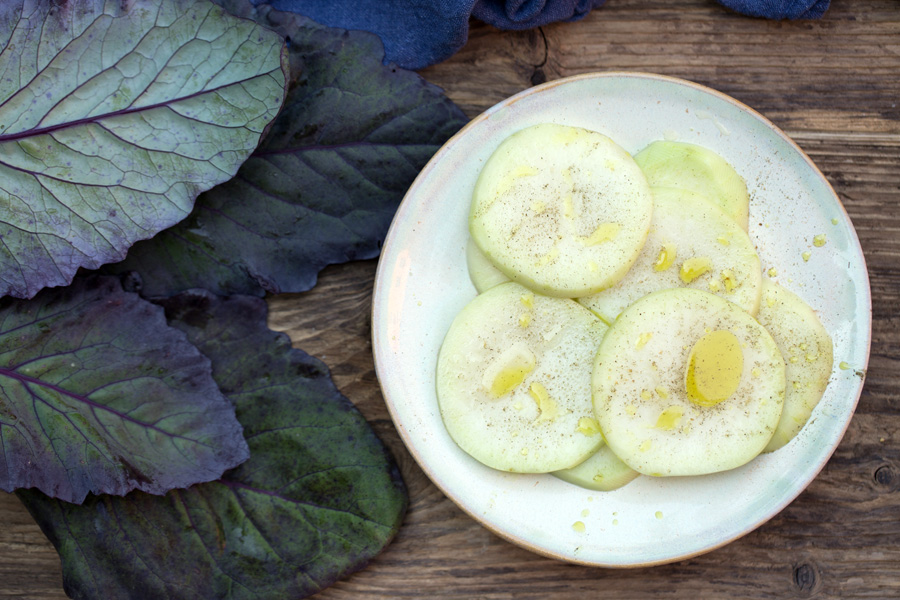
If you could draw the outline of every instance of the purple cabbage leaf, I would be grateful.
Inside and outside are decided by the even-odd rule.
[[[77,279],[69,287],[45,289],[31,300],[0,298],[0,490],[35,487],[50,496],[69,502],[81,502],[89,492],[123,495],[135,489],[155,494],[215,479],[248,458],[248,449],[232,406],[220,392],[213,379],[209,361],[181,333],[167,325],[162,309],[132,293],[124,292],[115,277]]]
[[[4,0],[0,5],[0,296],[33,297],[41,288],[68,284],[80,267],[92,269],[123,258],[134,241],[145,239],[187,217],[198,194],[232,177],[258,143],[285,99],[287,56],[282,37],[249,20],[236,18],[206,0]]]
[[[369,33],[326,28],[298,15],[252,7],[243,0],[228,3],[231,10],[240,10],[288,38],[292,73],[286,104],[265,138],[232,180],[201,195],[188,219],[152,239],[135,245],[124,262],[111,266],[110,272],[138,271],[143,281],[143,295],[161,298],[197,286],[219,294],[252,294],[306,291],[314,286],[318,272],[326,265],[376,257],[398,204],[421,168],[447,139],[468,121],[464,114],[440,90],[412,72],[381,64],[383,50],[379,38]]]
[[[122,598],[253,600],[306,597],[363,566],[393,538],[407,507],[406,491],[395,463],[361,415],[335,388],[323,363],[292,347],[287,336],[267,330],[265,301],[245,295],[222,299],[205,292],[194,291],[164,301],[170,324],[186,332],[188,337],[212,361],[214,377],[225,395],[233,401],[251,450],[250,459],[215,482],[201,484],[160,497],[137,492],[124,497],[90,496],[82,506],[61,502],[29,489],[17,493],[61,555],[65,590],[73,599]]]

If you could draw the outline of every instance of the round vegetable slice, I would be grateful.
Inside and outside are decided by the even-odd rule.
[[[635,471],[618,458],[608,445],[603,444],[600,449],[580,464],[572,468],[554,472],[553,475],[565,481],[584,488],[600,491],[612,491],[625,485],[638,477],[639,473]]]
[[[709,149],[690,143],[671,141],[655,141],[635,155],[634,159],[643,171],[651,187],[674,187],[688,190],[707,198],[725,211],[744,231],[748,231],[749,211],[749,197],[745,181],[725,159]]]
[[[478,247],[470,237],[467,243],[466,250],[467,267],[470,279],[478,292],[481,293],[497,285],[510,281],[510,280],[503,272],[496,268]]]
[[[648,238],[638,259],[622,280],[614,286],[578,301],[609,323],[625,308],[648,293],[668,288],[687,287],[709,291],[735,303],[753,315],[759,307],[762,275],[760,261],[753,243],[745,232],[720,209],[700,196],[691,192],[674,188],[652,188],[654,199],[654,210]]]
[[[591,294],[610,286],[622,278],[636,258],[647,236],[652,210],[652,197],[644,175],[627,152],[606,136],[586,129],[553,124],[540,124],[521,130],[503,141],[486,163],[475,184],[468,227],[475,242],[492,263],[512,279],[540,293],[560,297],[575,297]]]
[[[450,435],[462,449],[487,466],[513,472],[548,472],[571,467],[583,461],[599,447],[603,440],[593,419],[590,382],[594,354],[607,328],[589,311],[572,300],[542,296],[510,281],[487,290],[466,305],[452,323],[439,351],[436,379],[437,396],[442,418]]]
[[[766,280],[762,288],[762,300],[757,319],[773,337],[781,352],[786,364],[786,388],[784,408],[775,433],[763,452],[771,452],[784,446],[802,429],[824,393],[833,367],[833,344],[830,336],[812,309],[800,297],[774,282]]]
[[[607,333],[597,352],[592,381],[595,412],[607,444],[621,460],[640,473],[657,476],[697,475],[730,469],[744,464],[760,453],[770,440],[781,415],[785,389],[785,366],[775,341],[757,321],[738,306],[708,292],[679,288],[649,294],[622,312]]]

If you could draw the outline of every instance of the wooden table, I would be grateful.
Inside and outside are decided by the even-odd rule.
[[[468,45],[449,61],[423,71],[422,76],[441,86],[471,116],[532,84],[589,71],[632,70],[673,75],[713,87],[749,105],[781,127],[811,156],[833,185],[856,227],[868,264],[873,300],[873,342],[864,392],[846,436],[818,478],[786,509],[754,532],[716,551],[672,565],[631,570],[611,570],[569,565],[541,557],[503,541],[465,515],[429,482],[404,448],[390,420],[375,377],[371,352],[369,312],[375,261],[327,268],[314,291],[270,299],[272,327],[287,331],[296,345],[325,360],[341,390],[358,405],[400,461],[411,496],[411,507],[397,539],[369,567],[319,594],[316,598],[552,599],[589,598],[899,598],[900,594],[900,108],[900,6],[897,0],[835,0],[820,21],[774,22],[739,16],[708,0],[612,0],[580,23],[557,24],[528,32],[500,32],[474,22]],[[64,599],[57,555],[13,495],[0,494],[0,598]]]

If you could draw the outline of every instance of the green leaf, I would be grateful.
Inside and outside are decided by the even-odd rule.
[[[136,244],[124,262],[110,266],[110,272],[138,271],[143,281],[143,295],[161,298],[196,286],[221,294],[301,292],[314,286],[318,272],[326,265],[377,256],[399,202],[418,173],[440,146],[468,121],[464,114],[439,90],[414,73],[380,63],[384,52],[376,35],[326,28],[302,17],[261,7],[256,13],[243,0],[229,2],[229,10],[242,10],[289,39],[292,79],[286,105],[257,150],[232,180],[200,196],[194,211],[184,222],[148,241]]]
[[[252,453],[248,461],[219,480],[156,497],[137,492],[125,497],[92,496],[81,506],[63,503],[29,490],[18,494],[61,555],[66,592],[75,599],[121,598],[249,600],[294,599],[307,596],[365,565],[396,534],[407,505],[406,493],[395,463],[354,406],[336,390],[323,363],[292,347],[287,336],[267,330],[265,302],[248,296],[223,299],[199,292],[174,297],[164,303],[171,324],[181,329],[212,360],[214,377],[225,394],[234,402]]]
[[[88,493],[126,494],[135,488],[156,494],[217,478],[246,459],[249,453],[232,405],[221,394],[213,380],[209,361],[181,333],[167,325],[161,309],[132,293],[124,293],[117,279],[93,277],[77,280],[69,287],[44,290],[32,300],[0,299],[0,490],[34,487],[69,502],[81,502]]]
[[[79,267],[93,268],[122,258],[134,241],[145,239],[185,218],[199,193],[231,178],[256,145],[284,101],[287,61],[282,38],[250,21],[236,18],[205,0],[5,0],[0,11],[0,294],[32,298],[42,287],[68,284]]]

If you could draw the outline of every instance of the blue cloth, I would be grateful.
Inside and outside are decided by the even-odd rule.
[[[300,13],[325,26],[368,31],[377,34],[383,42],[386,61],[408,69],[418,69],[438,63],[450,57],[466,43],[468,36],[469,18],[474,17],[502,30],[520,30],[533,28],[559,21],[573,21],[585,17],[592,9],[600,7],[606,0],[251,0],[255,5],[268,4],[278,10]],[[830,0],[717,0],[723,5],[741,14],[772,19],[820,18],[828,7]]]
[[[723,5],[737,12],[750,16],[779,20],[784,19],[818,19],[823,15],[829,6],[830,0],[717,0]]]

